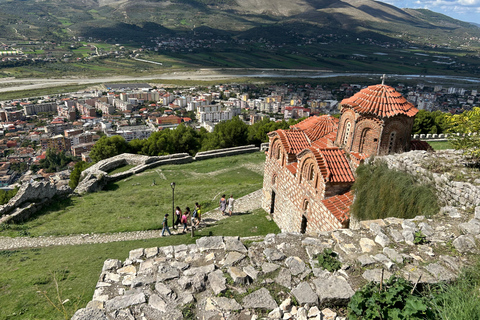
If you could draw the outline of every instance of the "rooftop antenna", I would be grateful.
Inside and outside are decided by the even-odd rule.
[[[382,81],[382,85],[384,85],[384,82],[386,78],[386,74],[383,74],[382,78],[381,76]]]

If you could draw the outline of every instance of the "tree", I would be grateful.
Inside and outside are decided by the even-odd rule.
[[[95,162],[115,156],[124,153],[128,151],[128,145],[124,138],[120,136],[116,135],[117,136],[108,137],[104,136],[99,139],[92,148],[90,154],[90,158]]]
[[[75,159],[73,156],[66,155],[64,151],[58,152],[52,149],[47,149],[47,151],[44,159],[40,160],[39,167],[45,169],[46,172],[54,172],[63,170],[68,166],[66,165]]]
[[[480,107],[476,107],[470,111],[466,111],[461,114],[451,116],[448,120],[450,126],[449,131],[453,133],[458,133],[461,135],[452,135],[450,140],[454,148],[458,150],[462,150],[465,156],[477,166],[480,162]]]
[[[76,163],[70,175],[69,185],[72,190],[75,189],[80,181],[81,172],[93,164],[82,161]]]
[[[213,133],[209,134],[202,145],[202,150],[208,150],[222,148],[226,148],[246,145],[248,141],[248,126],[237,116],[230,120],[222,122],[216,125]]]

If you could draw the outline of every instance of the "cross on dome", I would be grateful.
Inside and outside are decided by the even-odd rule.
[[[381,76],[382,81],[382,85],[384,85],[384,84],[386,77],[387,79],[386,74],[383,74],[382,78]]]

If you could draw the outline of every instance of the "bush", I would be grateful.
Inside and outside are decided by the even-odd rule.
[[[416,320],[425,319],[435,319],[434,314],[429,305],[429,301],[423,296],[416,291],[412,293],[413,285],[403,278],[397,278],[392,276],[381,289],[379,284],[371,282],[355,293],[348,304],[348,319],[353,320],[363,319],[361,320],[402,319]]]
[[[407,173],[389,169],[384,162],[378,164],[372,164],[360,165],[357,170],[357,177],[353,187],[355,194],[355,199],[351,209],[352,214],[359,220],[367,220],[380,219],[388,217],[393,217],[409,219],[419,215],[430,216],[439,212],[439,208],[433,187],[428,185],[423,185],[417,182],[415,178]]]

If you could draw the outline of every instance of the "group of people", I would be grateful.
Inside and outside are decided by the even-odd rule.
[[[199,226],[201,219],[201,206],[196,202],[194,210],[192,214],[190,208],[186,207],[184,212],[182,213],[181,209],[177,205],[175,212],[175,220],[173,224],[173,228],[178,230],[182,224],[183,226],[182,234],[183,233],[187,232],[188,220],[191,214],[191,227],[195,228]],[[164,217],[162,223],[162,228],[161,237],[165,236],[165,232],[166,230],[170,236],[171,232],[169,229],[168,224],[168,220],[169,214],[167,213]]]
[[[228,212],[229,216],[232,216],[232,212],[234,211],[234,204],[235,200],[233,197],[233,195],[230,195],[230,198],[226,199],[225,193],[221,198],[219,202],[220,208],[221,213],[222,211],[222,215],[226,215],[226,212]]]

